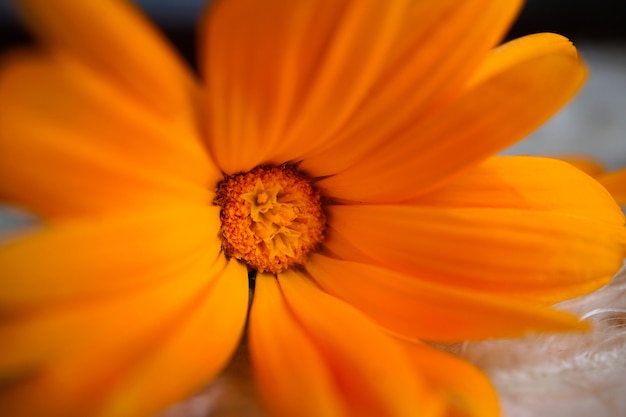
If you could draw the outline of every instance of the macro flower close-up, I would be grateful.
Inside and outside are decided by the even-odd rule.
[[[5,53],[0,60],[0,201],[32,213],[41,223],[1,238],[0,248],[0,415],[22,417],[148,417],[208,386],[228,364],[240,343],[247,343],[256,389],[267,412],[273,416],[499,416],[498,398],[486,375],[462,359],[435,349],[436,344],[554,332],[584,331],[589,324],[551,305],[592,291],[608,283],[622,264],[626,249],[624,215],[609,192],[589,175],[558,159],[494,155],[532,132],[574,96],[586,78],[587,70],[570,40],[547,32],[501,43],[522,4],[511,0],[216,0],[206,7],[198,28],[198,70],[190,68],[137,7],[123,0],[18,0],[18,9],[38,43]]]

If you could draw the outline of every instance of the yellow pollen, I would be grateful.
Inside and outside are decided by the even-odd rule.
[[[291,267],[302,265],[306,262],[308,253],[316,248],[323,239],[325,220],[319,193],[312,185],[310,178],[298,171],[293,166],[261,166],[247,172],[228,176],[218,184],[215,203],[221,207],[221,230],[222,246],[226,255],[243,261],[252,268],[260,272],[277,273]]]

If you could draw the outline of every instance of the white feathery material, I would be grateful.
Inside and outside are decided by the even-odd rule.
[[[529,336],[521,339],[499,340],[466,343],[450,347],[452,352],[471,361],[489,375],[500,395],[505,417],[618,417],[626,415],[626,268],[622,268],[610,284],[589,295],[561,303],[555,307],[577,314],[595,324],[593,330],[585,333]]]

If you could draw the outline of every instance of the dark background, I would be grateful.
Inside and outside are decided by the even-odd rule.
[[[626,0],[528,0],[519,18],[508,37],[512,38],[527,34],[546,31],[560,33],[577,43],[583,41],[620,43],[626,45]],[[165,32],[187,59],[192,60],[195,53],[195,23],[206,0],[136,0]],[[29,37],[12,12],[9,0],[0,0],[0,50],[16,44],[21,44],[29,41]],[[91,0],[75,0],[79,1],[93,1]]]

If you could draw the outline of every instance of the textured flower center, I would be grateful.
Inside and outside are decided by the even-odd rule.
[[[260,166],[248,172],[227,177],[218,184],[215,203],[221,207],[221,230],[222,246],[227,256],[241,260],[259,272],[277,273],[294,266],[303,265],[309,252],[314,249],[323,239],[325,220],[319,193],[312,185],[310,178],[298,171],[292,165],[277,166]]]

